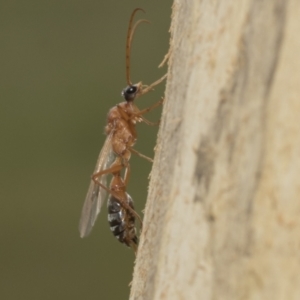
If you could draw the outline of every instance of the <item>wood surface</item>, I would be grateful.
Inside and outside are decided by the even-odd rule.
[[[144,218],[144,225],[134,272],[130,300],[172,299],[194,300],[219,299],[225,300],[244,299],[300,300],[300,0],[245,0],[239,1],[175,0],[171,18],[169,67],[164,105]]]

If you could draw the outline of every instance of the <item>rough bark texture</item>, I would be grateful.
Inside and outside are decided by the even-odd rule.
[[[164,109],[150,184],[149,195],[145,211],[144,225],[134,275],[130,299],[223,299],[285,299],[300,299],[300,102],[300,2],[296,0],[244,0],[238,1],[174,0],[172,16],[169,71]]]

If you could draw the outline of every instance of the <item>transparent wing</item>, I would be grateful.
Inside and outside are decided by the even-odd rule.
[[[94,225],[98,215],[104,202],[105,198],[107,192],[92,180],[91,180],[89,188],[83,206],[79,225],[80,237],[86,237],[90,233],[92,228]],[[113,134],[113,129],[107,137],[99,155],[94,172],[95,173],[99,172],[108,168],[111,164],[114,158],[114,153],[111,146],[111,141]],[[104,186],[107,186],[107,174],[103,174],[99,180]]]

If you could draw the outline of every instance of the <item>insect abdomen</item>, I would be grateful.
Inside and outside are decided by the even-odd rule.
[[[128,209],[124,208],[119,200],[113,196],[110,196],[108,200],[108,220],[111,230],[114,235],[120,242],[125,244],[129,247],[133,247],[133,248],[137,245],[138,239],[136,235],[135,221],[135,217],[133,215]],[[133,201],[129,194],[126,193],[127,199],[127,204],[133,209],[134,209],[133,205]]]

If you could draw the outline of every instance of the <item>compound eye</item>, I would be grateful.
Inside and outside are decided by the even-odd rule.
[[[134,100],[134,99],[136,95],[137,89],[138,88],[134,85],[126,87],[123,91],[122,94],[126,101],[130,101]]]
[[[125,91],[129,94],[132,94],[136,92],[137,91],[137,87],[135,86],[132,86],[128,87],[129,88]]]

